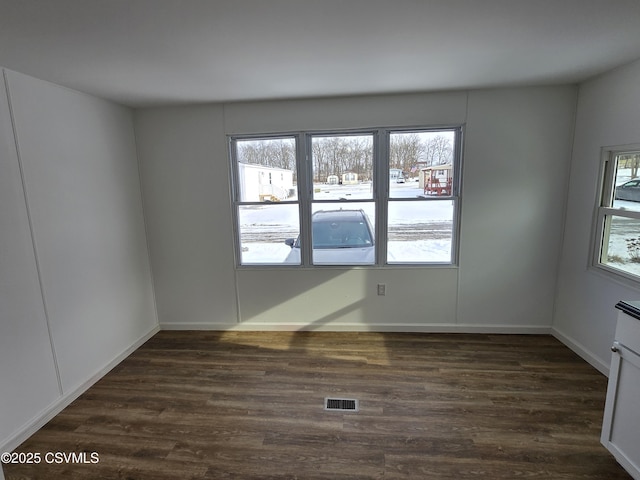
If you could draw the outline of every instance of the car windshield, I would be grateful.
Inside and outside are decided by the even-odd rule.
[[[372,246],[372,239],[367,225],[364,220],[357,221],[349,220],[340,220],[333,218],[326,221],[320,221],[314,220],[313,225],[313,249],[320,249],[349,248],[359,248]]]

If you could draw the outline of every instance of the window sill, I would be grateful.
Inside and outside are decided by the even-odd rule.
[[[588,272],[596,275],[625,287],[640,291],[640,278],[616,269],[602,265],[590,265],[588,268]]]

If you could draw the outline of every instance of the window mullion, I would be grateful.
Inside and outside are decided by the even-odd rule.
[[[373,160],[375,185],[374,192],[374,199],[376,203],[376,265],[385,265],[387,257],[387,241],[389,186],[389,132],[381,129],[377,131],[375,145],[373,154],[375,159]]]
[[[462,128],[458,128],[455,135],[454,154],[453,160],[454,178],[452,185],[452,199],[454,207],[453,212],[452,245],[451,259],[452,263],[457,265],[459,261],[459,253],[461,222],[460,214],[461,210],[460,205],[460,197],[462,190],[462,149],[463,135]]]
[[[239,211],[240,199],[238,183],[238,158],[236,141],[230,138],[228,140],[228,147],[230,155],[231,167],[229,170],[230,180],[230,191],[232,203],[232,220],[234,225],[233,232],[234,245],[237,247],[234,250],[234,255],[235,265],[238,266],[242,264],[240,251],[241,239],[239,224]]]
[[[601,214],[608,215],[613,215],[623,217],[636,219],[640,220],[640,211],[630,210],[618,208],[608,207],[601,207],[598,211],[603,213]]]
[[[608,259],[608,253],[610,229],[611,222],[610,221],[610,216],[606,215],[605,209],[600,209],[598,213],[598,230],[599,228],[598,236],[599,242],[596,246],[596,256],[595,261],[600,264],[605,263],[603,260]]]
[[[311,137],[307,134],[300,133],[297,138],[297,155],[298,185],[299,203],[300,225],[301,255],[301,264],[304,266],[310,266],[312,262],[311,204],[313,195],[313,180],[311,150]]]
[[[461,193],[462,175],[462,134],[462,128],[458,128],[455,133],[454,154],[453,160],[454,180],[452,184],[452,190],[451,194],[455,199],[459,199]],[[457,208],[455,211],[458,212]]]

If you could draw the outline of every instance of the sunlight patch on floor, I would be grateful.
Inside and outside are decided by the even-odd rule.
[[[384,334],[377,332],[321,332],[299,331],[268,332],[250,331],[227,331],[220,334],[220,341],[233,344],[276,351],[303,350],[311,357],[324,358],[349,362],[385,366],[391,365],[387,351]],[[353,353],[341,352],[337,353],[335,347],[337,343],[342,344],[353,345]],[[366,349],[360,348],[358,338],[366,338]],[[277,341],[273,341],[274,335],[277,335]]]

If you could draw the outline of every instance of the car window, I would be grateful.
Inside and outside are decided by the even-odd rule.
[[[354,248],[372,246],[372,241],[368,227],[364,221],[313,221],[313,248]]]

